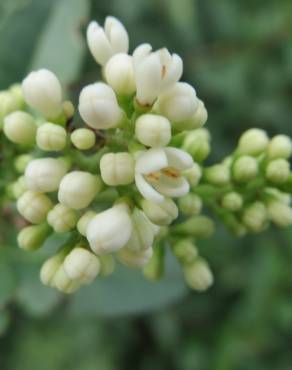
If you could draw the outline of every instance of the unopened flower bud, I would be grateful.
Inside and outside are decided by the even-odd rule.
[[[73,229],[76,225],[78,218],[76,211],[75,211],[68,207],[62,204],[56,204],[49,212],[47,217],[47,221],[49,225],[53,228],[56,233],[64,233],[68,231]]]
[[[178,199],[179,208],[180,210],[183,214],[192,216],[199,215],[201,212],[203,204],[202,200],[199,196],[195,194],[190,193]]]
[[[172,246],[172,250],[174,254],[182,264],[191,263],[198,257],[198,249],[190,239],[181,239],[181,240],[177,242]]]
[[[13,142],[18,144],[29,145],[33,144],[35,142],[36,130],[36,124],[32,116],[25,112],[19,111],[11,113],[4,118],[4,132],[7,137]]]
[[[268,215],[266,207],[262,202],[256,201],[246,208],[245,208],[242,216],[242,220],[245,226],[251,231],[256,233],[261,231],[266,227],[268,220]]]
[[[63,261],[63,256],[60,254],[58,254],[54,256],[45,261],[41,268],[40,273],[40,279],[41,281],[44,285],[53,287],[54,285],[54,279],[57,272],[61,266]]]
[[[135,134],[137,138],[140,142],[146,146],[151,147],[157,147],[166,146],[169,142],[171,138],[171,127],[170,123],[167,118],[159,115],[151,114],[145,114],[140,116],[137,120],[135,124]]]
[[[87,228],[86,234],[91,248],[97,254],[114,252],[125,246],[129,240],[132,232],[132,222],[128,211],[128,207],[124,204],[119,204],[109,209],[98,214],[91,220]]]
[[[203,127],[206,122],[208,117],[208,113],[203,102],[200,100],[198,100],[198,105],[196,110],[194,114],[189,118],[184,121],[176,123],[174,123],[174,128],[178,131],[189,130],[193,130]]]
[[[160,114],[164,115],[172,122],[179,122],[184,121],[191,118],[195,113],[198,107],[198,99],[196,95],[195,89],[190,85],[184,82],[178,82],[170,88],[166,90],[161,94],[159,96],[156,104],[156,108]]]
[[[243,200],[241,195],[239,193],[235,192],[230,192],[226,194],[225,194],[222,199],[222,207],[232,212],[235,212],[241,209],[243,204]]]
[[[119,153],[110,153],[103,155],[100,162],[100,166],[101,176],[103,180],[106,184],[111,186],[124,185],[130,184],[134,181],[135,171],[135,162],[131,154],[124,152]]]
[[[41,125],[37,130],[36,141],[39,148],[45,151],[60,151],[64,149],[66,145],[67,138],[67,134],[65,129],[59,125],[47,122]]]
[[[89,25],[87,29],[87,41],[90,51],[97,63],[104,66],[110,58],[114,55],[118,53],[127,53],[129,48],[129,41],[128,34],[124,26],[119,20],[111,16],[107,16],[105,22],[104,27],[101,27],[96,21],[92,21]]]
[[[213,234],[214,230],[214,224],[212,220],[208,217],[200,215],[200,216],[191,217],[184,222],[180,224],[173,226],[172,231],[177,234],[184,235],[189,235],[195,237],[201,238],[205,238],[209,237]]]
[[[87,86],[82,89],[79,99],[79,111],[82,118],[89,126],[95,129],[108,129],[116,126],[122,121],[123,117],[123,113],[121,109],[118,104],[116,96],[112,88],[108,85],[102,82],[98,82]]]
[[[153,254],[153,250],[152,247],[142,250],[139,251],[130,249],[126,247],[124,247],[118,251],[117,255],[120,261],[121,262],[125,265],[129,267],[136,268],[140,268],[145,266],[149,261]]]
[[[80,234],[84,236],[86,236],[86,230],[88,225],[92,219],[96,216],[96,212],[89,210],[85,212],[78,221],[77,225],[77,229]]]
[[[162,246],[158,244],[153,246],[153,252],[151,257],[144,267],[143,272],[144,277],[153,282],[157,281],[163,276],[165,264],[164,263],[164,251]]]
[[[276,159],[280,158],[287,159],[291,156],[292,152],[292,143],[291,138],[285,135],[275,135],[270,141],[267,150],[267,154],[270,160],[271,159]]]
[[[115,268],[115,260],[111,254],[103,254],[98,256],[100,263],[100,269],[99,276],[102,277],[106,277],[110,275],[114,272]]]
[[[284,182],[288,179],[290,172],[290,165],[288,161],[280,158],[281,159],[276,159],[269,162],[267,166],[265,175],[267,179],[271,182],[276,184],[280,184]]]
[[[15,159],[14,164],[16,171],[21,174],[24,173],[27,166],[33,158],[31,155],[27,154],[24,154],[19,156]]]
[[[46,195],[38,193],[31,191],[27,191],[17,200],[17,208],[20,214],[28,221],[34,224],[38,224],[44,222],[46,219],[47,214],[53,205],[50,199]]]
[[[79,247],[75,247],[66,257],[64,261],[64,269],[69,278],[73,280],[78,280],[83,283],[90,283],[96,278],[99,273],[100,269],[100,263],[98,258],[93,253],[89,251],[84,248]]]
[[[77,171],[73,171],[64,176],[60,184],[59,189],[58,196],[59,202],[73,209],[82,209],[87,207],[92,201],[101,188],[101,181],[99,177],[87,172]]]
[[[207,158],[210,152],[210,140],[208,132],[204,129],[198,129],[188,133],[185,138],[182,147],[182,149],[186,150],[187,152],[191,154],[195,161],[200,163],[201,162]]]
[[[154,202],[150,200],[143,199],[141,203],[144,212],[151,222],[158,225],[168,225],[172,223],[178,216],[178,209],[174,201],[169,198],[165,198],[162,202],[158,203]]]
[[[253,128],[248,130],[242,134],[239,140],[238,147],[240,154],[250,155],[253,156],[257,156],[264,152],[266,149],[268,145],[269,141],[268,137],[265,131],[260,129]]]
[[[18,244],[20,248],[25,250],[28,251],[33,251],[40,248],[44,243],[50,233],[50,229],[48,225],[46,223],[39,225],[28,226],[21,230],[18,235],[17,238]]]
[[[193,187],[197,186],[202,176],[202,170],[200,166],[196,163],[194,161],[193,167],[183,172],[184,177],[185,176],[189,183],[191,187]]]
[[[23,80],[22,85],[23,92],[25,100],[28,105],[40,112],[47,118],[55,118],[62,113],[62,91],[60,83],[57,77],[50,71],[46,69],[40,69],[40,70],[32,72]]]
[[[96,136],[94,132],[92,130],[84,128],[79,128],[81,129],[76,129],[71,135],[71,140],[73,144],[77,149],[82,150],[87,150],[92,148],[95,144],[96,140]]]
[[[213,283],[213,275],[206,261],[201,258],[196,259],[193,263],[185,265],[184,268],[184,274],[186,281],[190,288],[191,288],[198,291],[204,291],[208,289]]]
[[[137,252],[146,250],[152,246],[154,239],[154,233],[153,226],[149,220],[142,211],[137,208],[135,208],[133,212],[131,217],[132,223],[132,232],[130,238],[125,247],[126,248]]]
[[[124,53],[120,53],[111,57],[107,63],[105,67],[105,78],[107,82],[113,89],[118,95],[131,95],[135,92],[136,88],[135,80],[134,75],[134,70],[132,57]]]
[[[230,171],[228,167],[223,164],[216,164],[212,166],[205,169],[204,176],[207,182],[213,185],[222,186],[223,186],[227,185],[230,181]]]
[[[250,156],[245,155],[240,157],[234,162],[232,169],[232,174],[234,179],[239,182],[247,182],[257,177],[259,171],[258,160]]]
[[[282,227],[286,227],[292,225],[292,210],[290,206],[281,202],[277,200],[272,200],[268,202],[267,207],[268,213],[270,218],[277,226]]]
[[[74,292],[79,289],[81,282],[78,280],[74,280],[69,277],[65,270],[63,265],[61,265],[55,274],[54,278],[53,279],[53,285],[60,291],[64,293],[69,294]]]
[[[19,103],[18,99],[15,98],[11,92],[7,91],[1,91],[0,94],[0,127],[2,126],[2,122],[3,118],[9,114],[22,108],[20,104]]]
[[[27,166],[25,172],[25,178],[28,189],[37,192],[52,192],[57,190],[62,179],[65,175],[67,171],[67,165],[64,160],[60,159],[52,158],[39,158],[31,161]]]
[[[24,192],[28,190],[26,184],[26,182],[24,176],[20,176],[17,181],[12,184],[11,183],[11,188],[10,188],[12,195],[15,199],[18,199]]]

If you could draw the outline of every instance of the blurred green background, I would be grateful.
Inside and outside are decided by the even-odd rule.
[[[37,277],[41,261],[54,250],[57,241],[50,239],[42,252],[32,255],[23,253],[17,249],[9,214],[5,212],[0,222],[0,368],[4,370],[57,370],[67,368],[73,370],[155,369],[164,370],[290,370],[292,366],[292,230],[279,231],[271,230],[265,234],[236,240],[219,226],[214,238],[199,244],[200,253],[208,259],[215,275],[215,284],[207,293],[199,294],[186,289],[176,265],[170,260],[166,278],[156,286],[146,282],[138,273],[120,269],[112,278],[83,289],[73,297],[64,297],[41,285]],[[102,22],[105,16],[111,14],[121,19],[130,33],[131,49],[143,42],[150,42],[156,49],[165,46],[181,55],[185,63],[184,79],[194,85],[200,97],[205,101],[209,114],[208,126],[213,136],[213,148],[211,160],[218,161],[233,148],[240,133],[247,128],[254,126],[265,128],[270,134],[281,133],[292,135],[292,4],[291,0],[78,0],[0,0],[0,90],[22,79],[31,68],[50,67],[68,87],[68,93],[75,99],[81,86],[100,77],[100,71],[84,45],[84,31],[90,18]]]

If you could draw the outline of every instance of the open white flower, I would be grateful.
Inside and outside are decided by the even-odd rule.
[[[97,63],[104,66],[110,58],[112,56],[118,53],[127,53],[129,48],[129,39],[128,34],[124,26],[119,20],[112,16],[108,16],[105,21],[104,27],[102,27],[95,21],[91,21],[87,29],[87,41],[90,51]]]
[[[136,48],[133,54],[135,81],[136,79],[137,99],[141,105],[152,105],[159,93],[169,88],[179,80],[183,71],[183,63],[181,58],[176,54],[171,55],[166,48],[161,49],[155,52],[153,52],[150,44],[143,44]]]
[[[145,152],[139,153],[136,161],[135,172],[135,177],[136,185],[140,193],[147,199],[157,202],[162,202],[167,197],[179,197],[188,193],[189,189],[189,183],[182,174],[183,171],[192,167],[193,165],[193,159],[189,154],[179,149],[171,147],[167,147],[165,148],[153,148]]]
[[[62,111],[62,89],[59,81],[55,74],[50,71],[46,69],[40,69],[40,70],[31,72],[22,82],[22,89],[25,100],[28,105],[42,113],[45,117],[50,118],[54,118],[59,115]]]
[[[106,129],[114,127],[118,125],[121,120],[123,115],[121,110],[118,104],[117,99],[115,93],[112,88],[108,85],[102,82],[98,82],[87,86],[82,89],[79,99],[79,111],[81,116],[86,123],[91,127],[95,129]]]

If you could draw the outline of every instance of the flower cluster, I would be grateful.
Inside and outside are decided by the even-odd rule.
[[[202,167],[210,152],[210,134],[203,126],[207,120],[207,112],[203,102],[197,96],[195,89],[187,83],[180,81],[183,71],[182,59],[165,48],[154,51],[149,43],[140,45],[130,55],[128,34],[123,25],[114,17],[106,17],[104,27],[92,21],[87,28],[87,42],[92,56],[102,68],[103,82],[95,82],[84,87],[79,95],[78,111],[84,123],[80,122],[72,102],[64,100],[62,87],[54,73],[45,69],[32,72],[23,80],[21,88],[14,85],[9,91],[0,93],[0,118],[5,136],[13,143],[18,144],[20,154],[15,160],[15,167],[20,176],[7,187],[7,193],[16,200],[17,209],[27,224],[17,235],[20,248],[30,251],[40,249],[52,233],[67,234],[67,242],[59,248],[58,253],[43,263],[40,275],[43,283],[66,293],[74,292],[83,284],[88,284],[97,277],[104,277],[114,272],[116,260],[129,267],[142,269],[145,277],[153,281],[163,277],[165,254],[171,252],[181,264],[187,285],[199,291],[207,289],[213,283],[213,276],[206,260],[201,257],[196,243],[198,239],[211,236],[214,228],[212,220],[202,213],[204,205],[213,210],[236,235],[242,235],[247,231],[260,231],[267,227],[269,219],[281,227],[292,223],[292,214],[289,195],[292,191],[292,178],[288,160],[292,151],[291,140],[281,134],[269,140],[262,130],[252,129],[243,134],[235,152],[221,163],[208,167]]]

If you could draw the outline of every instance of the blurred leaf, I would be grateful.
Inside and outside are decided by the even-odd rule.
[[[83,287],[74,297],[70,309],[74,316],[91,315],[97,315],[112,316],[130,314],[137,314],[160,309],[167,305],[172,303],[181,298],[187,291],[181,275],[181,271],[175,260],[169,256],[165,275],[160,282],[154,283],[149,282],[142,276],[140,272],[118,265],[116,270],[112,276],[108,277],[103,280],[99,279],[93,284],[87,287]]]
[[[2,251],[1,250],[0,269],[0,307],[6,304],[12,297],[16,287],[16,280],[14,272],[8,259]]]
[[[80,70],[85,50],[85,43],[81,31],[82,25],[87,22],[89,8],[89,4],[88,0],[59,0],[56,4],[51,13],[48,21],[39,39],[32,58],[32,69],[43,68],[47,68],[53,71],[60,79],[64,83],[69,83],[75,80]]]

